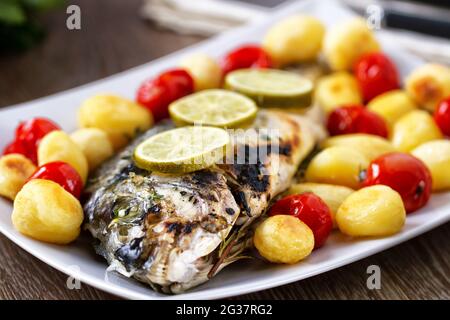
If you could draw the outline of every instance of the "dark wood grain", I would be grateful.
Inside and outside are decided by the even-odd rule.
[[[141,64],[201,40],[197,37],[181,36],[162,30],[139,18],[139,1],[107,0],[86,0],[78,2],[82,10],[82,31],[68,31],[65,27],[65,12],[53,13],[43,18],[49,29],[48,37],[41,45],[25,53],[17,55],[0,56],[0,106],[5,106],[33,99],[90,82]],[[412,240],[379,254],[321,275],[285,286],[233,298],[235,299],[450,299],[450,224],[446,224]],[[27,253],[0,234],[0,299],[116,299],[111,295],[84,284],[80,290],[69,290],[66,285],[67,277]],[[379,265],[382,272],[382,285],[380,290],[370,290],[366,288],[367,267],[373,264]]]

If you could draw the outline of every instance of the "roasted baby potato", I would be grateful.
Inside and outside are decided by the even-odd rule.
[[[428,112],[421,110],[414,110],[401,117],[394,125],[391,137],[391,141],[395,148],[399,150],[399,151],[408,152],[425,142],[442,138],[442,134],[439,128],[434,121],[432,117]]]
[[[360,172],[368,167],[369,161],[363,154],[351,148],[339,146],[334,146],[323,150],[312,159],[306,171],[305,176],[306,181],[310,182],[323,183],[346,186],[350,188],[356,189],[360,187]]]
[[[295,63],[309,61],[316,58],[321,49],[322,41],[325,31],[324,25],[317,19],[311,16],[299,15],[295,15],[285,19],[271,27],[265,36],[263,42],[263,47],[278,66],[282,66]]]
[[[325,140],[321,145],[325,148],[336,146],[341,146],[350,148],[356,150],[362,154],[370,161],[382,155],[388,153],[396,151],[391,143],[387,140],[381,137],[369,134],[359,133],[361,134],[348,134],[331,137]]]
[[[423,161],[430,171],[432,175],[432,185],[433,191],[441,191],[450,189],[450,140],[435,140],[422,144],[410,152],[416,157]]]
[[[78,237],[83,219],[83,211],[79,201],[57,183],[49,180],[37,179],[33,179],[24,185],[20,192],[18,193],[14,202],[14,207],[12,215],[12,222],[15,228],[23,234],[35,239],[46,242],[57,244],[66,244],[71,242]]]
[[[312,230],[305,224],[297,218],[287,215],[277,215],[268,218],[257,227],[253,238],[254,244],[261,256],[274,263],[281,263],[292,264],[304,259],[311,253],[314,247],[314,236]]]
[[[181,61],[180,66],[188,71],[191,76],[193,77],[196,91],[208,89],[216,88],[220,87],[222,78],[222,71],[220,65],[214,59],[209,56],[205,54],[195,54],[188,57]]]
[[[88,164],[89,170],[93,170],[100,164],[107,159],[113,155],[113,147],[109,139],[107,134],[102,130],[95,128],[84,128],[77,130],[70,135],[70,138],[80,147],[84,154],[87,160]]]
[[[386,236],[394,234],[400,231],[405,223],[406,213],[401,197],[396,191],[387,186],[381,185],[375,185],[358,190],[347,197],[339,208],[336,217],[338,227],[342,233],[352,236]]]
[[[380,50],[380,46],[373,33],[367,26],[365,20],[361,18],[356,18],[340,24],[329,29],[325,35],[323,44],[324,50],[324,55],[331,69],[336,71],[345,70],[351,70],[356,61],[363,55],[370,52],[375,52]]]
[[[34,172],[37,168],[32,161],[20,154],[8,154],[0,157],[0,195],[8,198],[12,200],[16,197],[16,195],[20,190],[27,180]]]
[[[416,109],[417,106],[410,96],[406,92],[402,90],[393,90],[382,94],[378,96],[373,99],[368,103],[367,108],[371,111],[376,113],[382,117],[386,122],[389,128],[391,129],[396,121],[401,117],[411,111]]]
[[[78,111],[78,119],[80,127],[85,128],[98,128],[105,131],[108,135],[112,143],[115,151],[126,145],[138,132],[142,132],[150,128],[153,123],[153,119],[151,113],[144,108],[132,101],[117,96],[109,95],[96,95],[86,100],[82,105]]]
[[[314,95],[315,100],[322,108],[327,113],[332,112],[335,108],[351,104],[362,104],[362,96],[356,80],[354,76],[346,72],[337,72],[321,78],[318,81]]]
[[[450,68],[443,65],[435,64],[426,64],[414,70],[407,78],[405,82],[405,86],[408,93],[415,101],[420,106],[432,112],[434,112],[439,101],[450,95]]]
[[[38,162],[40,166],[46,163],[57,161],[62,161],[67,163],[73,167],[80,175],[84,183],[86,181],[88,174],[88,162],[81,148],[64,132],[59,130],[57,131],[53,131],[46,135],[41,141],[38,148]]]
[[[342,203],[348,196],[354,192],[354,190],[348,187],[328,184],[312,183],[299,183],[291,186],[287,193],[290,194],[298,194],[307,192],[311,192],[315,194],[321,198],[328,206],[331,212],[333,221],[333,225],[336,226],[335,216],[339,207]]]

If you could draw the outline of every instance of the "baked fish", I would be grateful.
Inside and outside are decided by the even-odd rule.
[[[233,143],[231,150],[222,163],[207,169],[183,175],[160,174],[143,170],[135,166],[132,156],[134,148],[141,142],[154,134],[173,128],[172,122],[162,122],[139,137],[123,151],[100,167],[90,179],[86,189],[84,209],[85,213],[85,228],[99,241],[95,248],[109,263],[110,269],[148,284],[154,289],[166,293],[179,293],[205,282],[224,267],[242,257],[242,253],[251,243],[250,224],[267,209],[271,200],[289,187],[300,163],[314,147],[316,139],[308,121],[303,118],[279,112],[261,110],[251,128],[231,133]]]

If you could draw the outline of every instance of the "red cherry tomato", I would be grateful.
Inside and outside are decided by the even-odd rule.
[[[192,77],[186,70],[182,69],[173,69],[175,70],[168,71],[161,74],[157,79],[160,84],[167,87],[171,102],[191,93],[194,91],[194,81]]]
[[[222,69],[224,75],[234,70],[246,68],[271,68],[273,65],[272,61],[269,55],[260,47],[256,45],[247,45],[238,48],[230,52],[226,55],[222,61]]]
[[[165,118],[169,116],[168,110],[168,106],[170,102],[167,88],[157,84],[155,80],[151,79],[146,81],[140,86],[138,90],[136,99],[138,103],[147,108],[152,114],[155,121],[156,122]]]
[[[290,215],[298,218],[303,222],[310,227],[313,232],[315,240],[315,248],[319,248],[324,244],[332,229],[333,225],[330,210],[323,200],[315,194],[307,192],[301,194],[288,196],[281,199],[274,204],[269,211],[269,215],[272,216],[281,214]]]
[[[355,133],[364,133],[378,135],[384,137],[388,137],[388,130],[384,119],[378,115],[368,110],[363,106],[356,105],[354,106],[346,106],[338,108],[332,111],[328,117],[327,128],[331,136],[332,135],[337,135]]]
[[[370,53],[361,57],[354,66],[354,73],[356,77],[363,94],[364,99],[366,102],[383,93],[392,90],[400,88],[400,83],[397,69],[393,62],[388,57],[381,53]]]
[[[4,150],[3,153],[4,155],[9,154],[16,153],[21,154],[27,157],[28,157],[28,153],[22,142],[18,140],[14,140],[14,141],[7,145]]]
[[[441,130],[445,135],[450,136],[450,97],[447,97],[447,98],[443,100],[439,103],[437,108],[435,112],[434,113],[434,117],[435,121]]]
[[[62,186],[65,190],[72,194],[74,197],[79,198],[81,194],[83,183],[81,177],[75,169],[67,163],[58,161],[47,163],[39,167],[29,179],[29,180],[36,179],[41,179],[50,180],[55,182]]]
[[[137,102],[147,108],[152,114],[156,122],[169,116],[168,109],[169,104],[174,101],[193,92],[194,90],[194,81],[188,72],[182,69],[174,69],[161,74],[156,78],[147,80],[139,87],[136,98]]]
[[[48,119],[44,118],[34,118],[20,123],[16,129],[16,134],[15,141],[10,144],[5,151],[6,152],[12,153],[11,150],[15,150],[15,152],[23,154],[36,164],[37,162],[37,150],[39,143],[44,136],[50,132],[56,130],[60,130],[60,127],[53,122]]]
[[[431,174],[429,170],[422,161],[411,155],[404,153],[395,152],[383,155],[372,161],[367,170],[364,185],[369,186],[379,184],[387,185],[397,191],[402,197],[407,214],[425,206],[430,197],[432,186],[432,181]]]

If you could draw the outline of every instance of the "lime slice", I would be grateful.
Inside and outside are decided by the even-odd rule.
[[[198,124],[226,128],[235,128],[251,122],[255,118],[257,111],[257,107],[254,101],[243,95],[226,90],[216,89],[202,91],[185,97],[174,102],[169,106],[169,110],[171,117],[178,126],[185,125]]]
[[[302,108],[310,106],[312,99],[312,95],[313,85],[311,81],[299,75],[286,71],[270,69],[242,69],[231,72],[225,77],[225,87],[229,89],[245,95],[252,99],[261,107],[291,107]]]
[[[134,161],[138,167],[151,171],[155,171],[165,173],[185,173],[200,170],[208,167],[216,163],[225,156],[226,148],[230,141],[229,133],[226,130],[212,127],[190,126],[170,130],[157,134],[147,139],[136,147],[134,154]]]

